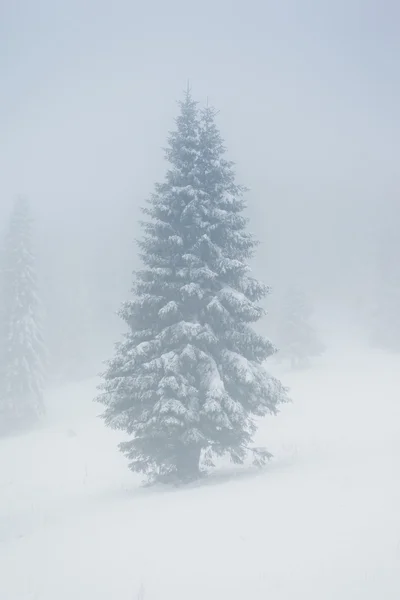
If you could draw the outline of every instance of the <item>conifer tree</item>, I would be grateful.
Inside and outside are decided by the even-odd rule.
[[[34,257],[32,251],[32,222],[28,201],[19,197],[14,204],[4,246],[1,279],[1,334],[0,383],[0,431],[5,432],[31,424],[43,413],[42,391],[43,387],[43,361],[44,353],[40,322],[40,304],[38,299]]]
[[[286,292],[280,304],[280,313],[275,334],[277,343],[279,348],[278,358],[289,360],[292,368],[305,367],[309,364],[309,358],[320,356],[325,351],[325,347],[319,339],[312,322],[313,312],[313,308],[306,295],[302,290],[295,286],[291,286]]]
[[[270,454],[264,449],[253,447],[253,437],[256,430],[255,418],[277,412],[277,405],[286,398],[282,385],[266,373],[262,362],[275,351],[272,344],[254,332],[250,325],[264,314],[257,303],[269,290],[251,276],[247,262],[252,255],[257,243],[247,231],[242,188],[235,184],[233,165],[224,159],[224,147],[215,123],[213,110],[207,107],[200,115],[189,91],[180,107],[175,130],[170,136],[166,156],[170,166],[164,183],[158,185],[145,210],[144,238],[139,242],[144,269],[135,274],[134,298],[122,308],[121,315],[130,328],[109,364],[98,400],[106,406],[104,418],[107,425],[127,432],[131,439],[120,444],[121,450],[129,457],[131,470],[147,474],[150,480],[188,481],[201,475],[202,466],[213,466],[213,457],[227,454],[236,463],[242,463],[249,451],[253,452],[255,464],[263,464]]]
[[[377,250],[375,283],[374,303],[370,321],[371,333],[371,343],[376,347],[391,352],[400,353],[400,268],[399,264],[400,250],[400,245],[398,233],[398,226],[395,216],[391,214],[391,225],[386,227],[384,233],[380,236]]]

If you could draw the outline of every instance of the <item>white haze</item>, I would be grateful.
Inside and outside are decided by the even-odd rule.
[[[27,195],[33,203],[40,229],[40,258],[49,270],[68,249],[68,262],[76,261],[78,278],[83,269],[86,285],[93,289],[91,299],[107,294],[114,309],[130,287],[130,272],[135,265],[136,251],[132,241],[138,234],[138,210],[164,172],[163,146],[177,110],[176,103],[189,78],[196,98],[203,102],[208,98],[220,110],[219,123],[231,158],[237,163],[238,179],[252,189],[248,197],[252,227],[262,241],[257,257],[256,269],[268,283],[297,279],[331,308],[342,308],[358,289],[367,290],[374,245],[385,224],[397,217],[399,134],[398,106],[399,92],[397,21],[400,12],[396,2],[302,3],[301,9],[296,2],[202,2],[110,3],[97,1],[57,3],[43,1],[38,4],[17,2],[2,5],[0,23],[2,91],[0,102],[2,176],[0,194],[5,209],[18,192]],[[75,288],[74,269],[65,274],[65,285]]]
[[[29,198],[35,215],[37,263],[41,295],[46,312],[45,335],[50,352],[48,415],[42,431],[4,441],[0,447],[1,551],[0,597],[6,600],[133,600],[143,582],[149,600],[268,598],[282,600],[296,597],[394,600],[400,593],[398,490],[393,482],[399,471],[399,412],[394,399],[399,385],[400,358],[368,348],[370,317],[379,296],[379,255],[384,239],[389,260],[399,264],[400,107],[400,5],[393,0],[250,1],[226,0],[132,2],[127,0],[12,1],[0,3],[0,228],[3,233],[13,199],[21,193]],[[188,79],[195,98],[204,104],[207,98],[219,111],[218,122],[239,181],[250,188],[247,198],[250,227],[261,241],[254,263],[255,274],[277,291],[271,307],[286,287],[295,283],[305,290],[316,308],[319,331],[329,351],[310,368],[296,375],[274,365],[283,382],[291,386],[294,404],[262,428],[276,457],[270,479],[241,480],[188,491],[136,497],[136,484],[115,447],[118,440],[95,417],[100,407],[91,405],[95,384],[93,380],[123,328],[114,313],[129,294],[132,270],[138,266],[136,239],[140,234],[140,209],[165,171],[163,148]],[[253,512],[252,499],[260,493],[252,521],[232,513],[241,526],[234,532],[214,513],[234,496],[234,510]],[[185,561],[181,580],[171,572],[193,552],[196,562],[211,551],[205,571]],[[184,517],[175,552],[162,563],[175,533],[167,521]],[[203,540],[198,513],[209,502],[210,538]],[[114,564],[108,540],[117,545],[129,574]],[[165,522],[147,532],[140,519],[151,521],[161,509]],[[315,494],[326,508],[312,523]],[[114,517],[120,511],[135,513],[131,521]],[[99,560],[86,560],[100,543]],[[368,483],[371,476],[381,491],[374,494]],[[76,381],[65,389],[56,386],[70,378]],[[223,559],[232,544],[239,554]],[[263,552],[271,562],[263,570]],[[193,537],[185,535],[193,520]],[[213,534],[222,551],[213,549]],[[261,328],[269,335],[268,318]],[[293,512],[302,523],[296,530]]]

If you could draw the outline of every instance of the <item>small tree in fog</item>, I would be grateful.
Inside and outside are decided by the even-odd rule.
[[[378,293],[377,305],[373,311],[371,318],[371,330],[370,338],[372,345],[383,350],[396,353],[400,353],[400,277],[397,282],[393,281],[391,285],[381,289]]]
[[[376,278],[372,296],[374,303],[370,321],[370,327],[371,331],[370,338],[373,345],[384,350],[399,353],[400,349],[400,269],[399,265],[400,251],[400,245],[397,224],[393,215],[393,224],[390,228],[388,225],[379,240],[376,259]]]
[[[104,418],[107,425],[127,432],[131,439],[120,444],[121,450],[129,457],[131,470],[147,474],[150,480],[187,481],[201,476],[201,465],[212,466],[214,456],[226,454],[236,463],[242,463],[250,450],[255,462],[261,465],[269,456],[266,450],[252,447],[256,427],[254,418],[277,412],[277,406],[286,396],[281,384],[266,373],[262,362],[275,351],[270,342],[255,333],[251,327],[264,313],[257,303],[267,292],[266,287],[251,277],[247,261],[252,256],[256,243],[251,234],[247,232],[242,188],[235,184],[232,164],[224,160],[224,147],[214,121],[214,111],[208,107],[199,116],[196,104],[187,92],[176,122],[176,131],[170,135],[166,156],[170,166],[164,183],[158,185],[144,213],[149,217],[143,225],[145,234],[140,246],[144,269],[135,275],[134,298],[122,308],[121,315],[130,328],[124,339],[117,347],[115,358],[110,362],[98,400],[106,406]]]
[[[36,420],[43,411],[42,393],[43,385],[43,345],[39,318],[40,308],[37,292],[35,269],[35,261],[32,251],[32,222],[28,202],[24,199],[18,198],[14,204],[4,246],[1,277],[1,345],[0,392],[0,418],[2,431],[15,429],[31,423]]]
[[[325,351],[325,347],[319,339],[316,331],[312,323],[313,310],[311,304],[303,291],[298,288],[293,286],[288,289],[280,305],[276,326],[276,339],[279,349],[278,357],[284,360],[289,360],[292,368],[303,367],[308,366],[310,358],[319,356]]]

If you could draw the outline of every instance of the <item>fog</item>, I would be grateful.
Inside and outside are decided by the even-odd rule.
[[[385,226],[397,217],[399,130],[398,110],[399,92],[397,19],[400,11],[396,2],[306,3],[249,2],[177,2],[140,4],[118,1],[113,5],[97,1],[57,3],[43,1],[39,3],[17,2],[2,5],[0,22],[2,93],[0,102],[2,175],[0,189],[3,216],[15,195],[24,193],[34,206],[39,235],[38,260],[43,269],[42,295],[47,304],[62,303],[70,289],[88,288],[91,310],[102,301],[106,311],[115,311],[130,289],[131,270],[136,266],[135,238],[140,234],[137,223],[140,208],[165,171],[163,148],[177,110],[176,100],[180,99],[189,78],[195,98],[204,103],[207,97],[219,111],[219,123],[231,159],[235,161],[239,181],[250,188],[248,199],[251,228],[262,242],[254,265],[259,276],[273,286],[296,279],[319,302],[341,315],[355,297],[370,288],[374,270],[375,245]]]
[[[351,375],[345,370],[354,357],[370,351],[371,321],[389,294],[387,286],[398,281],[400,209],[399,199],[400,107],[400,4],[392,0],[249,1],[225,0],[131,2],[126,0],[13,1],[0,3],[0,232],[6,230],[13,201],[20,195],[28,198],[35,218],[34,230],[39,292],[44,308],[43,328],[49,359],[47,370],[48,387],[85,380],[84,389],[57,392],[49,413],[64,404],[61,430],[81,431],[64,407],[84,396],[88,403],[95,394],[93,379],[111,354],[124,326],[115,313],[130,294],[133,270],[140,265],[135,240],[141,237],[141,209],[166,171],[164,149],[189,81],[194,98],[204,105],[207,101],[218,110],[217,122],[240,183],[247,186],[249,227],[260,241],[252,266],[257,277],[273,288],[264,306],[273,313],[258,327],[273,338],[273,320],[285,289],[293,285],[302,289],[313,304],[320,336],[330,351],[330,334],[340,339],[334,360],[337,372],[328,361],[305,375],[279,374],[301,400],[294,420],[283,420],[275,431],[266,430],[280,459],[282,448],[295,447],[288,460],[291,465],[302,443],[296,425],[319,408],[316,399],[311,407],[304,399],[324,396],[326,377],[340,395],[342,375],[356,387],[376,365],[375,359],[360,360]],[[386,384],[386,398],[393,393],[396,368],[395,357],[379,354],[381,372]],[[81,447],[73,456],[67,453],[62,467],[80,470],[92,460]],[[316,449],[319,438],[333,436],[328,417],[321,412],[322,423],[309,432]],[[78,485],[93,485],[89,493],[103,494],[102,474],[87,484],[87,465]],[[14,591],[12,580],[6,594],[13,600],[30,598],[31,586]],[[375,430],[372,415],[367,412],[364,440]],[[107,473],[125,473],[118,462],[110,463]],[[46,444],[39,439],[38,461],[47,456]],[[117,435],[105,443],[111,454],[120,440]],[[399,597],[393,586],[382,592],[385,598]],[[219,599],[215,589],[204,587],[205,597]],[[142,575],[136,573],[131,596],[135,596]],[[147,588],[151,570],[147,563],[142,567]],[[186,597],[189,589],[177,587],[176,599]],[[353,355],[345,344],[351,337],[355,343]],[[99,409],[85,409],[93,420]],[[20,523],[18,510],[9,522]],[[378,425],[377,441],[386,437]],[[35,486],[43,475],[31,475]],[[377,380],[369,384],[379,394]],[[349,445],[359,440],[349,433]],[[321,597],[329,598],[321,582]],[[348,362],[340,363],[342,351]],[[46,594],[31,597],[47,600]],[[305,491],[303,509],[309,500]],[[112,597],[92,595],[98,600]]]

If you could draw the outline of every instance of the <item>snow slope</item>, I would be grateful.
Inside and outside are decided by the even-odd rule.
[[[400,599],[400,359],[389,355],[366,353],[355,346],[330,351],[313,369],[295,373],[275,371],[291,389],[293,404],[286,405],[279,416],[263,422],[259,437],[276,456],[263,472],[222,468],[202,484],[181,489],[139,488],[139,480],[128,471],[124,457],[114,450],[122,435],[107,430],[96,416],[101,408],[91,402],[96,382],[90,381],[48,394],[49,415],[42,429],[33,433],[0,441],[0,600],[222,600],[334,600]]]

